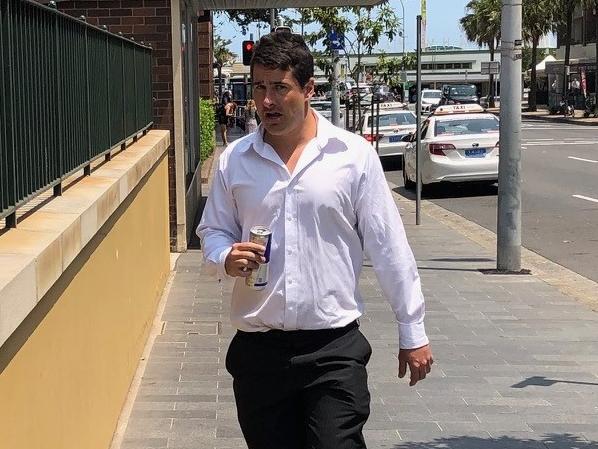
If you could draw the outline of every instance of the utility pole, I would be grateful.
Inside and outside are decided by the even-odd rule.
[[[416,48],[417,58],[417,68],[416,79],[417,87],[416,110],[416,193],[416,225],[421,225],[421,192],[422,188],[420,160],[421,142],[421,63],[422,41],[422,15],[417,15],[417,44]]]
[[[500,71],[501,87],[500,130],[499,138],[500,146],[498,191],[497,238],[497,272],[521,272],[521,113],[522,33],[522,0],[503,0],[502,7],[501,34],[501,66]]]
[[[338,86],[339,82],[339,50],[333,50],[332,55],[333,71],[331,93],[331,121],[334,126],[340,126],[340,102]]]
[[[270,10],[270,20],[271,32],[273,32],[276,27],[276,9],[272,8]]]

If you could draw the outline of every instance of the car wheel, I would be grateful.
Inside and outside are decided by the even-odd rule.
[[[408,179],[405,168],[405,159],[403,156],[402,168],[404,184],[404,187],[408,190],[414,190],[416,186],[414,182]]]

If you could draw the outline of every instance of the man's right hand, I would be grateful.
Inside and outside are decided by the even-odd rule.
[[[227,275],[235,277],[248,277],[251,273],[252,270],[257,269],[259,264],[265,262],[264,254],[265,252],[265,247],[251,242],[242,242],[233,244],[232,249],[227,256],[225,260],[225,268]]]

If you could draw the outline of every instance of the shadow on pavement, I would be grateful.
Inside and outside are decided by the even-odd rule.
[[[516,438],[508,436],[500,436],[493,438],[469,437],[471,436],[437,438],[423,442],[411,442],[407,441],[393,446],[379,446],[395,449],[552,449],[585,449],[596,448],[597,442],[592,442],[575,435],[569,434],[547,434],[534,439]],[[530,435],[538,435],[531,432]]]
[[[542,386],[549,387],[557,383],[561,383],[583,385],[593,385],[598,386],[598,383],[575,381],[552,379],[550,379],[543,376],[533,376],[516,384],[512,385],[512,388],[524,388],[528,386]]]
[[[449,258],[435,258],[427,259],[428,261],[449,262],[495,262],[495,259],[491,258],[479,257],[457,257],[453,258],[447,257]]]
[[[497,196],[498,192],[498,188],[496,183],[492,184],[476,182],[464,183],[446,183],[433,184],[425,186],[422,192],[422,198],[427,199],[442,199],[468,197]],[[416,196],[415,191],[405,189],[405,187],[401,186],[392,190],[410,200],[415,200]]]

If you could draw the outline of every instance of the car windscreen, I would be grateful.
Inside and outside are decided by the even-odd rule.
[[[422,93],[422,97],[425,98],[441,98],[441,92],[439,91],[433,91],[429,92],[425,91],[423,92]]]
[[[476,96],[476,87],[472,85],[466,85],[462,86],[454,86],[450,87],[450,92],[451,96]]]
[[[399,126],[412,125],[416,124],[416,119],[414,115],[408,112],[399,112],[397,113],[380,114],[379,119],[379,127],[386,127]],[[375,121],[375,117],[369,116],[367,126],[371,127],[373,118]],[[374,121],[374,126],[376,126],[376,122]]]
[[[462,135],[481,134],[499,131],[499,122],[496,118],[490,117],[485,117],[483,118],[469,118],[445,120],[436,120],[435,125],[435,136],[448,135]]]
[[[331,110],[331,103],[311,103],[310,106],[314,109],[318,111],[326,111]]]

